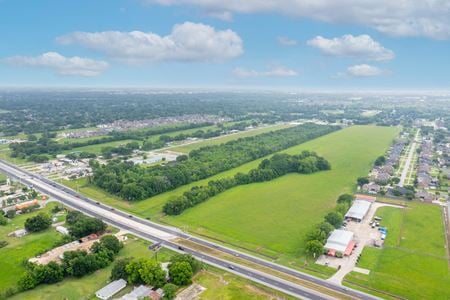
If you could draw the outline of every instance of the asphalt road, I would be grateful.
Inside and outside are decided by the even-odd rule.
[[[215,243],[187,234],[176,228],[162,225],[146,220],[116,209],[86,197],[66,187],[44,177],[21,169],[16,166],[0,160],[0,170],[23,183],[30,186],[73,208],[100,219],[114,226],[128,231],[153,242],[160,242],[163,246],[179,252],[190,253],[199,260],[247,278],[299,298],[314,299],[332,299],[332,297],[311,289],[263,272],[218,258],[184,246],[181,247],[177,244],[170,241],[177,237],[187,239],[198,244],[221,251],[259,265],[273,269],[292,276],[318,285],[329,290],[359,299],[379,299],[367,294],[326,281],[298,271]]]

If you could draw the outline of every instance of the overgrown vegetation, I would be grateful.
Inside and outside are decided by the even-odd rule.
[[[50,284],[62,281],[66,277],[81,277],[92,273],[97,270],[108,266],[113,260],[123,246],[116,237],[107,235],[102,237],[99,242],[95,242],[90,249],[90,253],[82,250],[64,252],[61,264],[54,262],[50,262],[46,265],[40,265],[29,263],[27,266],[27,270],[22,276],[18,282],[18,287],[20,291],[30,290],[41,284]]]
[[[75,238],[80,238],[88,235],[94,233],[101,233],[105,230],[107,226],[102,220],[94,218],[89,217],[85,215],[78,211],[69,211],[66,217],[66,223],[69,227],[69,231],[71,236]]]

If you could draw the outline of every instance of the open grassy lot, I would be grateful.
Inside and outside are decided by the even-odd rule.
[[[0,291],[15,285],[25,269],[22,263],[25,260],[34,256],[42,251],[48,249],[59,239],[60,235],[52,228],[39,233],[35,233],[29,234],[21,238],[11,237],[7,237],[8,233],[24,227],[25,220],[41,212],[50,212],[51,208],[56,204],[51,203],[46,208],[30,213],[17,216],[13,219],[5,226],[0,226],[0,240],[6,240],[9,244],[5,247],[0,249]]]
[[[388,235],[383,249],[378,249],[367,247],[363,250],[358,266],[372,270],[369,275],[353,272],[345,277],[345,284],[365,288],[385,291],[393,295],[409,299],[450,299],[450,277],[448,259],[446,255],[444,231],[441,208],[433,205],[418,203],[411,203],[407,209],[400,209],[387,207],[381,208],[376,214],[383,217],[382,225],[388,227]]]
[[[287,153],[297,153],[304,149],[316,151],[331,162],[333,170],[309,175],[291,174],[270,182],[240,186],[217,196],[177,217],[163,217],[160,213],[165,202],[172,197],[178,195],[196,185],[206,184],[210,180],[234,175],[238,172],[246,172],[258,165],[261,159],[251,162],[201,181],[196,182],[136,203],[128,203],[87,184],[84,180],[65,182],[70,186],[91,197],[141,216],[176,225],[197,233],[204,234],[271,255],[277,255],[281,252],[289,254],[286,263],[291,263],[291,257],[302,257],[302,242],[305,232],[321,219],[335,204],[335,200],[339,194],[353,190],[356,177],[366,175],[374,159],[385,151],[392,140],[399,130],[395,128],[368,126],[355,126],[324,136],[312,141],[287,149]]]
[[[292,154],[298,153],[302,150],[312,150],[325,157],[332,164],[332,170],[308,175],[291,174],[269,182],[239,186],[223,193],[194,208],[187,210],[179,216],[165,218],[169,223],[184,227],[191,231],[216,237],[240,245],[244,244],[253,249],[266,249],[278,252],[297,256],[302,254],[304,234],[315,224],[321,221],[324,215],[335,206],[335,201],[341,193],[353,191],[355,178],[366,175],[375,158],[386,150],[399,130],[394,128],[367,126],[355,126],[316,139],[288,149],[284,152]]]
[[[193,281],[208,289],[201,295],[200,299],[272,299],[276,297],[286,297],[279,293],[227,272],[207,266],[205,270],[197,274]],[[88,299],[96,299],[95,292],[107,284],[113,264],[104,269],[99,270],[92,274],[79,279],[73,278],[68,278],[59,283],[50,285],[41,285],[30,291],[18,294],[11,298],[13,300],[25,299],[48,300],[53,300],[67,299],[71,300]],[[125,246],[117,256],[116,260],[127,257],[133,257],[137,258],[146,257],[153,257],[153,253],[148,250],[149,242],[130,236],[129,239],[125,242]],[[158,261],[164,262],[169,260],[173,252],[169,250],[163,249],[158,252]],[[127,291],[132,290],[128,286]]]
[[[64,151],[61,153],[65,154],[73,152],[79,152],[83,151],[93,153],[94,153],[100,156],[102,148],[109,147],[116,147],[120,145],[124,145],[130,142],[132,142],[135,140],[122,140],[120,141],[116,141],[107,143],[92,145],[81,147],[76,148],[69,150]]]
[[[206,146],[216,145],[228,142],[229,141],[260,134],[285,128],[293,126],[288,124],[278,124],[274,125],[270,125],[258,128],[252,130],[244,131],[215,138],[204,140],[197,142],[189,144],[171,148],[171,150],[178,152],[187,153],[193,150]]]

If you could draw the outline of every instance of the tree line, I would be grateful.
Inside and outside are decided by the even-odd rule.
[[[264,159],[257,168],[251,170],[246,174],[238,173],[233,177],[225,178],[208,182],[207,186],[194,186],[190,190],[185,192],[180,196],[167,202],[163,208],[164,213],[171,215],[178,215],[188,208],[195,206],[220,193],[235,186],[259,182],[269,181],[289,173],[293,173],[308,174],[323,170],[329,170],[331,167],[328,161],[313,152],[306,151],[302,151],[299,155],[277,154],[268,159]]]
[[[305,248],[305,252],[310,255],[315,257],[324,253],[324,246],[330,234],[333,230],[341,227],[346,213],[350,207],[353,201],[354,196],[349,194],[343,194],[338,197],[337,201],[337,205],[334,210],[325,215],[323,222],[319,223],[311,230],[306,234]],[[344,255],[341,253],[336,253],[337,256]]]
[[[29,135],[27,142],[17,143],[12,143],[8,146],[11,150],[11,157],[15,157],[24,159],[27,158],[32,161],[41,162],[42,158],[46,158],[48,161],[48,155],[55,155],[63,151],[71,150],[76,148],[113,142],[118,141],[131,139],[136,140],[142,140],[153,135],[162,134],[178,131],[213,125],[211,123],[191,124],[184,124],[170,127],[152,128],[144,130],[139,130],[123,132],[110,132],[107,136],[81,141],[75,141],[60,143],[54,140],[56,136],[56,132],[44,132],[40,138],[38,138],[34,135]]]
[[[92,183],[112,194],[117,195],[128,201],[134,201],[147,198],[195,181],[203,179],[246,163],[334,131],[339,127],[310,124],[304,124],[298,126],[265,133],[255,136],[237,139],[223,144],[203,147],[189,152],[189,157],[182,156],[174,162],[170,162],[165,165],[146,167],[118,160],[110,160],[107,164],[101,165],[97,162],[92,162],[93,175],[90,179]]]
[[[242,130],[251,125],[256,125],[257,121],[242,121],[230,125],[218,124],[218,130],[209,129],[205,130],[200,129],[192,133],[182,133],[172,136],[166,134],[183,130],[194,129],[214,125],[211,123],[197,123],[184,124],[167,127],[153,128],[142,130],[132,130],[124,132],[112,131],[107,136],[81,141],[75,141],[60,143],[54,140],[56,133],[52,132],[44,132],[40,138],[29,134],[27,142],[15,143],[10,144],[9,147],[12,150],[10,156],[16,158],[26,159],[38,163],[47,161],[49,157],[65,151],[87,146],[96,145],[125,140],[136,140],[124,146],[102,148],[102,154],[107,158],[111,158],[112,154],[125,155],[130,155],[133,150],[141,148],[139,141],[143,141],[142,149],[146,151],[163,147],[169,142],[183,140],[190,137],[197,138],[208,138],[220,136],[226,131],[233,130]],[[81,158],[95,158],[95,154],[85,152],[77,157]],[[150,139],[152,136],[161,134],[157,140]],[[73,154],[71,158],[75,158],[77,155]]]

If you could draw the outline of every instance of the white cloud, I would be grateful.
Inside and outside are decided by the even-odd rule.
[[[334,56],[355,58],[367,60],[384,61],[393,59],[395,56],[394,52],[384,47],[368,35],[363,35],[355,36],[349,34],[330,39],[319,36],[307,41],[307,45],[317,48],[325,54]]]
[[[377,67],[366,64],[361,64],[357,65],[354,65],[347,68],[347,74],[353,77],[372,77],[384,75],[388,73],[388,71],[381,69]]]
[[[444,0],[368,0],[250,0],[142,0],[148,3],[153,3],[163,5],[192,5],[197,6],[206,11],[236,13],[261,13],[274,12],[290,16],[307,18],[332,23],[356,24],[371,27],[381,32],[396,36],[424,36],[439,39],[450,39],[450,0]]]
[[[48,52],[37,56],[15,56],[2,59],[1,62],[16,66],[49,68],[61,75],[90,77],[99,75],[109,67],[109,64],[105,61],[89,59],[76,56],[72,57],[66,57],[56,52]]]
[[[233,71],[233,75],[240,78],[244,78],[267,77],[291,77],[298,76],[298,72],[294,70],[287,68],[283,66],[275,66],[265,71],[259,71],[251,69],[239,68],[235,68]]]
[[[243,44],[241,38],[234,31],[230,30],[217,31],[213,27],[199,23],[184,22],[186,23],[174,25],[171,33],[165,37],[154,33],[138,31],[124,32],[116,31],[94,32],[76,32],[57,38],[57,41],[62,44],[78,44],[93,50],[104,53],[116,59],[132,63],[136,63],[148,61],[222,61],[240,56],[243,52]]]
[[[207,16],[211,17],[225,21],[227,21],[229,22],[233,20],[233,14],[227,11],[209,11],[211,12],[207,12]]]
[[[282,36],[281,36],[277,38],[279,43],[284,46],[294,46],[298,44],[298,42],[297,40]]]

